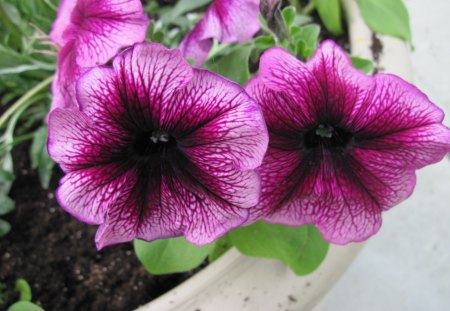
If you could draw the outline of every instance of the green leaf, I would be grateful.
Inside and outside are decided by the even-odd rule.
[[[31,301],[32,297],[31,287],[30,286],[26,280],[20,278],[16,280],[15,288],[20,294],[20,301]]]
[[[39,178],[42,186],[44,189],[48,189],[54,165],[55,164],[48,154],[46,145],[48,128],[45,124],[36,131],[34,137],[30,150],[30,156],[33,169],[38,169]]]
[[[214,247],[214,243],[203,246],[197,246],[189,243],[182,237],[173,238],[157,240],[150,243],[145,241],[137,240],[134,241],[134,248],[137,256],[146,269],[151,273],[157,275],[189,271],[198,266],[202,263]]]
[[[238,45],[228,54],[223,56],[216,62],[214,57],[211,60],[205,67],[208,69],[228,78],[242,85],[246,83],[250,76],[249,67],[249,60],[250,54],[253,48],[253,45]]]
[[[22,25],[19,12],[18,12],[17,8],[10,4],[5,1],[0,1],[0,18],[1,24],[5,27],[8,34],[10,34],[10,39],[12,47],[18,48],[20,45],[20,41],[22,33],[21,25]]]
[[[374,69],[374,65],[372,61],[368,59],[358,57],[354,56],[351,56],[352,64],[355,68],[367,74],[372,74]]]
[[[305,275],[312,272],[318,267],[325,257],[328,250],[328,243],[324,241],[321,235],[314,226],[308,225],[297,227],[293,227],[282,225],[273,225],[260,221],[252,225],[239,228],[229,233],[231,241],[238,249],[243,254],[250,256],[278,259],[287,265],[298,275]]]
[[[208,259],[210,263],[216,260],[232,247],[232,244],[227,234],[215,241],[213,250],[211,252],[208,257]]]
[[[259,36],[254,39],[254,44],[256,49],[263,50],[265,50],[272,47],[276,45],[275,39],[271,36]]]
[[[26,301],[19,301],[10,306],[7,310],[8,311],[45,311],[41,307],[33,303]]]
[[[0,193],[0,216],[3,215],[5,215],[9,213],[14,210],[15,206],[15,201],[10,198],[5,194],[4,193]]]
[[[0,237],[4,236],[9,233],[9,232],[11,229],[11,225],[6,221],[2,219],[0,219]]]
[[[320,26],[316,25],[305,25],[307,26],[300,27],[294,26],[291,32],[292,37],[296,47],[296,54],[303,59],[307,60],[313,55],[317,48],[320,31]]]
[[[158,42],[160,43],[164,41],[164,33],[161,31],[156,31],[153,35],[151,39],[152,39],[153,42]]]
[[[362,16],[370,28],[375,32],[398,37],[411,43],[411,34],[408,11],[402,0],[359,0],[359,3]]]
[[[35,132],[33,141],[30,150],[30,156],[32,168],[35,169],[39,166],[39,162],[42,154],[42,151],[46,144],[47,136],[47,126],[43,125],[45,126],[42,126]]]
[[[43,153],[40,160],[38,169],[38,173],[41,186],[45,189],[48,189],[55,164],[55,163],[50,157],[48,153],[46,147],[44,150],[43,148]]]
[[[340,0],[313,0],[316,7],[318,13],[322,21],[327,29],[328,30],[335,35],[338,35],[343,33],[342,21],[341,16],[341,11]],[[374,0],[377,1],[379,0]]]
[[[281,13],[287,30],[288,29],[289,29],[292,24],[294,23],[296,15],[296,10],[294,6],[288,6],[283,9]]]
[[[210,3],[213,0],[181,0],[177,2],[177,4],[170,11],[165,13],[161,17],[165,23],[170,22],[179,16],[187,12],[197,9]]]

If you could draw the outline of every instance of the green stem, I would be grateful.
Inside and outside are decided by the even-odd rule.
[[[29,134],[25,134],[18,137],[15,137],[13,141],[4,143],[5,144],[0,145],[0,154],[4,154],[6,152],[10,151],[12,148],[13,147],[25,141],[33,139],[35,137],[35,133],[27,133]]]
[[[0,120],[0,128],[2,128],[7,122],[10,117],[21,108],[26,106],[31,98],[42,90],[49,86],[55,76],[52,75],[41,82],[31,89],[14,103],[1,117]]]
[[[302,14],[306,15],[310,15],[315,9],[315,4],[313,0],[312,0],[303,8],[302,13]]]
[[[33,139],[35,137],[35,133],[28,133],[14,138],[13,145],[16,145],[21,143],[25,141]]]

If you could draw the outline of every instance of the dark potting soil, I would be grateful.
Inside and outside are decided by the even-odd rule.
[[[6,284],[6,290],[0,290],[0,301],[3,295],[4,302],[0,304],[0,311],[4,311],[20,297],[14,289],[16,279],[23,278],[30,284],[33,296],[32,301],[43,307],[47,311],[129,311],[155,298],[174,287],[196,272],[163,276],[152,276],[145,270],[136,257],[131,243],[113,246],[97,252],[94,242],[96,227],[79,222],[59,207],[54,197],[54,193],[62,173],[58,170],[53,176],[50,189],[46,190],[42,189],[35,171],[30,170],[28,151],[29,145],[20,145],[13,151],[16,178],[10,195],[16,202],[16,210],[3,218],[10,222],[12,229],[9,234],[0,239],[0,283]]]

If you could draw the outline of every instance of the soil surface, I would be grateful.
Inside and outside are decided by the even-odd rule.
[[[56,169],[49,189],[45,190],[41,188],[36,172],[29,170],[29,145],[22,145],[14,149],[15,169],[16,179],[10,196],[16,201],[16,210],[3,218],[10,222],[12,227],[11,233],[0,239],[0,282],[6,284],[6,290],[0,290],[0,296],[4,301],[0,305],[0,311],[6,310],[8,306],[17,301],[19,296],[14,290],[16,279],[23,278],[30,284],[33,296],[32,301],[43,307],[47,311],[59,310],[72,311],[129,311],[155,298],[183,281],[195,272],[163,276],[152,276],[145,270],[136,257],[131,243],[109,247],[100,251],[96,250],[94,242],[96,227],[79,222],[59,207],[54,197],[55,190],[62,173]]]

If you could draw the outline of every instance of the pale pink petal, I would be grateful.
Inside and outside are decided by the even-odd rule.
[[[243,42],[248,40],[259,30],[260,26],[258,18],[259,14],[259,0],[215,0],[198,24],[194,28],[183,40],[180,45],[180,49],[185,57],[193,59],[199,67],[206,59],[211,47],[212,39],[216,39],[221,43]]]
[[[67,39],[64,37],[64,33],[71,24],[71,15],[77,4],[78,0],[61,0],[58,9],[57,17],[52,27],[52,29],[49,35],[50,35],[51,40],[61,46],[63,46],[67,43]]]
[[[57,108],[72,109],[79,109],[76,97],[76,83],[79,78],[87,69],[78,66],[76,60],[76,51],[74,42],[70,42],[61,49],[59,53],[57,62],[58,64],[55,76],[55,78],[52,83],[52,100],[51,111]]]

